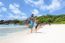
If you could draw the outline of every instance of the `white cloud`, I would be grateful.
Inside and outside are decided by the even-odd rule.
[[[3,7],[0,8],[0,13],[7,12],[7,8],[3,6]]]
[[[24,20],[27,19],[27,16],[23,16],[21,17],[22,19],[20,20]]]
[[[8,11],[7,10],[6,6],[5,8],[3,2],[0,2],[0,13]]]
[[[39,12],[37,9],[35,9],[31,12],[35,15],[33,16],[38,16]]]
[[[23,20],[27,19],[27,16],[21,16],[19,15],[17,16],[11,13],[10,12],[8,18],[12,20],[16,19]]]
[[[44,0],[32,1],[34,0],[24,0],[26,3],[30,5],[35,6],[41,10],[45,11],[43,10],[49,10],[49,12],[54,12],[52,11],[58,10],[64,7],[65,5],[65,4],[62,3],[65,3],[65,1],[59,0],[52,0],[51,4],[49,5],[45,5]],[[62,2],[61,3],[61,1],[62,1]]]
[[[35,1],[31,0],[23,0],[28,4],[29,4],[33,6],[37,6],[36,7],[43,5],[41,4],[44,4],[44,1],[42,0]]]
[[[4,20],[8,19],[6,20],[11,19],[19,19],[23,20],[27,18],[26,13],[22,12],[19,8],[20,8],[20,5],[16,4],[17,3],[11,4],[9,4],[9,10],[12,12],[9,12],[7,8],[3,6],[5,5],[1,2],[0,3],[0,19],[6,19]],[[5,16],[1,13],[6,12],[7,12],[8,16]]]
[[[34,16],[42,16],[39,12],[39,10],[37,9],[33,9],[32,14],[34,14]]]
[[[19,8],[20,7],[16,7],[19,5],[11,4],[10,3],[9,8],[11,11],[12,12],[17,15],[21,14],[22,13]]]
[[[1,10],[5,12],[7,11],[7,8],[3,7],[1,7]]]
[[[1,13],[0,16],[1,17],[2,17]]]
[[[17,9],[18,8],[21,6],[18,4],[14,3],[14,5]]]
[[[11,13],[7,13],[9,14],[8,18],[12,20],[13,20],[15,16]]]
[[[0,3],[0,7],[2,7],[4,5],[1,1]]]
[[[55,10],[57,10],[61,8],[61,2],[58,0],[53,0],[51,4],[48,6],[47,5],[47,9],[51,11],[51,12]]]
[[[23,21],[23,17],[25,19],[26,18],[26,14],[19,9],[20,7],[20,5],[16,4],[11,4],[10,3],[9,8],[14,15],[9,16],[12,17],[16,19],[22,19]]]
[[[14,10],[20,7],[20,6],[21,5],[17,4],[13,3],[15,4],[10,4],[9,7],[9,9],[13,9]]]

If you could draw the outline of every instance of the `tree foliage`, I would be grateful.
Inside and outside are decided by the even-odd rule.
[[[54,23],[58,24],[56,23],[61,24],[65,24],[65,14],[57,15],[49,15],[49,14],[45,16],[36,17],[36,21],[37,19],[39,24],[39,22],[42,23]]]

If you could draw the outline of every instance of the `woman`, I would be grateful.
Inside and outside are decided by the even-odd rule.
[[[33,13],[29,19],[29,28],[31,28],[31,33],[32,33],[34,25],[34,15]]]
[[[32,33],[34,25],[34,21],[32,20],[30,20],[29,24],[30,22],[29,27],[30,29],[31,27],[31,33]]]

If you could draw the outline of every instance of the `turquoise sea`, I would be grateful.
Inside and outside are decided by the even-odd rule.
[[[31,29],[29,28],[24,25],[16,25],[12,24],[6,25],[2,24],[1,26],[0,24],[0,36],[6,36],[11,33],[18,32],[28,29]],[[34,23],[34,26],[36,26],[36,23]]]
[[[28,28],[24,25],[18,25],[11,24],[7,25],[0,25],[0,36],[6,36],[11,33],[23,31],[21,30],[24,30]]]

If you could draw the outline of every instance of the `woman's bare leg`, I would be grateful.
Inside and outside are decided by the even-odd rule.
[[[35,30],[37,33],[37,28]]]
[[[31,28],[31,34],[33,30]]]

